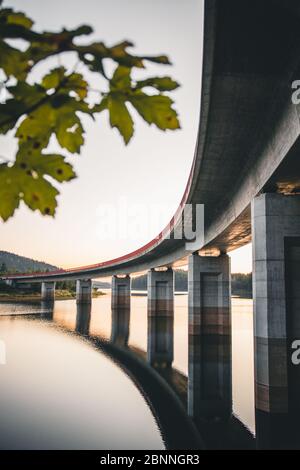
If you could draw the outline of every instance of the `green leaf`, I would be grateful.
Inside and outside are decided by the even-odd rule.
[[[121,90],[119,89],[125,90],[131,87],[131,80],[130,75],[131,69],[127,67],[122,66],[118,66],[115,71],[111,80],[110,81],[110,90]]]
[[[133,43],[129,41],[124,41],[108,48],[103,42],[96,42],[86,46],[82,46],[72,45],[72,50],[77,52],[80,58],[89,68],[91,70],[95,72],[99,72],[106,76],[103,67],[103,59],[109,58],[120,65],[129,68],[135,67],[140,68],[144,68],[144,60],[150,61],[158,64],[171,65],[168,57],[163,55],[159,56],[139,56],[130,54],[127,50],[129,47],[133,47]]]
[[[19,206],[21,200],[32,210],[38,210],[44,215],[54,215],[57,204],[56,198],[59,192],[45,177],[50,177],[59,182],[69,181],[76,176],[71,165],[65,161],[63,156],[55,154],[44,154],[28,155],[21,146],[16,159],[16,163],[11,167],[6,164],[0,164],[0,217],[5,221],[9,219],[14,213]]]
[[[60,67],[52,70],[47,74],[44,76],[41,83],[42,87],[46,89],[46,90],[54,88],[55,89],[57,88],[64,78],[65,76],[66,70],[64,67]]]
[[[21,103],[14,99],[10,99],[4,104],[0,104],[0,133],[5,134],[11,129],[15,127],[17,121],[20,115],[26,112],[26,106],[22,103]]]
[[[67,90],[71,91],[77,95],[79,99],[83,100],[87,96],[88,92],[88,83],[84,80],[82,75],[78,73],[73,73],[70,75],[68,75],[67,82],[64,88],[66,90]]]
[[[56,197],[60,192],[49,182],[43,178],[33,178],[29,176],[24,176],[23,179],[20,179],[21,186],[23,190],[23,194],[22,198],[26,205],[33,211],[38,210],[44,215],[54,216],[57,205]]]
[[[15,184],[13,171],[5,164],[0,164],[0,217],[5,221],[9,219],[14,213],[16,208],[18,208],[20,202],[19,191],[19,187]]]
[[[13,95],[12,99],[7,100],[5,104],[0,104],[0,133],[5,134],[8,130],[13,128],[16,124],[19,118],[24,114],[35,104],[41,101],[42,98],[45,97],[45,91],[37,85],[32,86],[23,81],[19,81],[15,86],[7,87],[8,92]]]
[[[141,57],[131,55],[125,50],[129,47],[131,47],[134,45],[129,41],[124,41],[112,47],[107,49],[108,53],[107,55],[112,59],[119,63],[119,64],[129,68],[134,66],[139,68],[143,68],[143,61]]]
[[[45,97],[45,90],[40,86],[36,84],[32,85],[29,84],[24,81],[18,81],[16,85],[7,87],[7,89],[11,95],[13,95],[14,99],[22,103],[25,107],[29,108],[30,107],[41,100],[41,99]]]
[[[170,98],[162,94],[156,95],[148,95],[140,90],[144,87],[150,86],[162,91],[169,91],[173,90],[179,86],[177,82],[173,81],[170,77],[153,77],[142,81],[138,81],[135,85],[132,85],[130,68],[119,65],[115,70],[110,82],[110,92],[106,94],[99,104],[94,106],[93,111],[98,113],[108,108],[110,115],[110,123],[112,127],[116,127],[123,137],[126,144],[130,141],[134,130],[133,122],[126,104],[128,101],[133,105],[144,120],[150,124],[154,124],[160,129],[164,130],[168,129],[173,130],[180,128],[180,126],[176,111],[172,108],[173,102]]]
[[[165,91],[170,91],[174,90],[179,87],[179,83],[170,78],[172,77],[164,76],[166,77],[154,77],[139,81],[136,82],[136,89],[140,89],[144,87],[152,87],[162,92]]]
[[[15,12],[13,9],[10,8],[6,9],[1,9],[0,12],[0,21],[1,23],[12,24],[22,26],[27,29],[31,28],[33,24],[33,21],[22,12]]]
[[[1,26],[0,31],[0,37],[10,39],[23,39],[27,41],[31,41],[40,36],[40,33],[34,32],[31,28],[33,24],[32,20],[25,15],[24,13],[20,12],[16,12],[11,9],[0,9],[0,22]]]
[[[34,177],[37,175],[43,177],[46,175],[51,177],[60,182],[70,181],[76,177],[76,175],[70,163],[66,162],[64,156],[57,154],[47,154],[29,155],[21,145],[16,160],[16,165],[27,173]]]
[[[33,210],[38,210],[44,215],[54,215],[57,204],[56,197],[59,193],[57,189],[52,186],[51,183],[40,177],[35,178],[31,176],[30,172],[25,171],[16,165],[12,167],[8,167],[4,165],[0,165],[0,217],[5,221],[14,214],[15,209],[19,206],[21,200],[23,200],[28,207]]]
[[[162,94],[150,96],[141,90],[146,87],[151,87],[160,92],[174,91],[179,85],[169,77],[153,77],[132,83],[131,72],[133,67],[144,68],[144,61],[150,61],[160,64],[170,64],[168,56],[141,56],[130,54],[127,50],[134,45],[127,40],[109,47],[102,42],[95,42],[85,45],[79,45],[74,42],[78,36],[89,34],[93,31],[89,26],[84,25],[72,30],[63,29],[57,33],[47,32],[37,32],[32,29],[33,23],[25,14],[8,9],[0,9],[0,67],[8,77],[15,77],[17,84],[6,88],[13,98],[7,98],[6,104],[0,104],[0,133],[5,133],[17,125],[16,135],[19,145],[15,163],[11,166],[0,164],[0,218],[7,220],[23,200],[31,210],[38,210],[43,214],[55,215],[57,190],[50,181],[64,182],[76,177],[73,168],[61,155],[43,153],[49,143],[51,136],[55,135],[60,146],[72,153],[79,152],[84,142],[84,130],[81,123],[80,112],[90,115],[108,109],[111,127],[118,129],[127,145],[134,133],[134,124],[127,103],[134,106],[138,113],[150,124],[154,124],[162,130],[179,128],[179,121],[171,99]],[[104,95],[100,103],[91,107],[86,101],[88,93],[88,84],[80,73],[68,73],[64,67],[55,68],[45,75],[40,84],[31,85],[25,81],[28,74],[36,64],[43,60],[67,51],[75,52],[81,61],[92,71],[106,76],[103,64],[105,59],[111,59],[117,66],[112,77],[109,81],[109,92]],[[12,46],[4,40],[13,38],[26,40],[28,47],[24,52]]]
[[[128,144],[133,134],[134,130],[133,121],[125,103],[121,96],[117,94],[112,94],[108,96],[108,102],[107,104],[109,112],[110,118],[110,124],[113,129],[115,126],[123,137],[125,144]]]
[[[85,102],[79,101],[67,95],[59,95],[52,98],[27,116],[20,125],[16,133],[16,137],[18,137],[21,145],[26,146],[26,150],[31,153],[40,152],[41,149],[46,148],[49,142],[51,135],[55,133],[60,145],[72,153],[78,153],[84,142],[83,135],[84,131],[79,118],[76,113],[79,111],[87,113],[91,115],[92,111]]]
[[[23,52],[9,45],[4,41],[0,39],[0,67],[5,73],[7,77],[13,76],[20,80],[22,80],[26,78],[28,71],[28,62],[26,57]]]
[[[161,55],[159,56],[145,56],[144,59],[145,60],[160,64],[165,65],[172,65],[169,59],[166,55]]]
[[[59,45],[54,42],[47,42],[45,39],[47,38],[42,36],[32,41],[27,50],[25,51],[27,59],[32,64],[31,68],[39,62],[47,58],[60,52]]]
[[[84,80],[82,75],[78,73],[72,73],[68,75],[66,74],[66,70],[63,66],[52,70],[49,74],[45,75],[43,79],[41,84],[43,88],[47,90],[54,89],[58,89],[62,93],[68,93],[73,92],[79,99],[83,100],[87,96],[88,90],[88,83]]]
[[[129,97],[129,99],[132,104],[141,116],[147,123],[151,124],[155,124],[159,129],[164,130],[168,129],[173,130],[180,128],[180,124],[177,115],[176,111],[172,107],[173,101],[169,97],[161,95],[157,95],[149,96],[142,92],[139,92]]]
[[[64,29],[57,33],[47,32],[37,33],[31,29],[27,29],[19,25],[13,25],[5,24],[1,25],[0,34],[3,38],[19,38],[24,39],[30,43],[28,47],[23,54],[28,66],[28,71],[39,62],[49,57],[61,53],[59,52],[72,51],[77,52],[77,46],[72,42],[75,38],[82,35],[89,34],[92,32],[92,28],[86,25],[82,25],[74,30],[68,30]]]
[[[57,139],[61,147],[65,148],[72,153],[80,152],[79,151],[84,142],[83,133],[84,131],[79,118],[74,114],[67,114],[64,119],[63,115],[57,121],[57,125],[55,131]]]
[[[39,153],[42,149],[47,147],[55,124],[55,116],[54,111],[50,103],[45,103],[26,117],[21,123],[16,132],[16,136],[19,140],[19,145],[24,147],[30,156],[30,154]]]

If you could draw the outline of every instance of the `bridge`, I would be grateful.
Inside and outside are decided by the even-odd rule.
[[[115,259],[88,266],[50,272],[7,276],[5,280],[16,285],[37,282],[42,284],[42,298],[49,301],[55,297],[55,281],[73,279],[77,281],[77,303],[91,303],[91,279],[112,275],[112,309],[130,306],[130,274],[148,270],[148,306],[149,326],[155,339],[162,318],[166,334],[151,343],[149,360],[163,356],[167,364],[171,362],[172,346],[168,319],[173,317],[174,293],[174,267],[188,263],[189,289],[189,393],[188,409],[191,416],[202,419],[225,418],[231,413],[231,330],[230,271],[228,252],[253,241],[253,276],[255,339],[255,399],[257,436],[263,447],[289,438],[290,423],[299,415],[300,370],[291,361],[294,339],[300,339],[300,324],[298,312],[300,305],[300,145],[299,105],[292,103],[292,82],[300,78],[300,6],[296,0],[205,0],[201,104],[199,126],[194,158],[187,185],[178,209],[169,224],[155,239],[133,252]],[[203,237],[196,237],[192,246],[175,235],[183,220],[184,209],[187,204],[205,206]],[[184,223],[191,231],[195,226],[195,210]]]

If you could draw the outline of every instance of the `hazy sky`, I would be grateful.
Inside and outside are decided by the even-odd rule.
[[[136,118],[135,136],[126,148],[117,131],[109,129],[107,112],[101,114],[94,124],[89,118],[84,119],[86,142],[80,156],[70,156],[78,175],[76,180],[60,186],[59,204],[55,218],[44,217],[22,206],[7,223],[0,222],[0,249],[13,252],[64,267],[94,263],[122,255],[137,248],[152,239],[170,219],[177,207],[185,188],[194,152],[199,115],[201,75],[203,2],[199,0],[84,0],[54,0],[47,2],[36,0],[6,0],[3,4],[24,11],[35,20],[36,29],[58,30],[62,27],[72,28],[84,23],[92,25],[94,32],[92,39],[101,40],[110,45],[125,39],[131,39],[136,44],[135,53],[152,55],[166,53],[171,59],[174,66],[158,66],[149,64],[146,71],[138,71],[135,75],[142,78],[153,75],[170,75],[180,82],[182,88],[172,93],[181,120],[182,131],[164,133]],[[232,257],[232,267],[234,272],[251,270],[251,246],[235,251]],[[0,136],[1,154],[11,158],[15,154],[16,143],[13,137]],[[36,68],[30,80],[36,80],[50,68],[57,66],[57,59],[51,59]],[[89,72],[88,77],[94,88],[104,89],[105,82]],[[73,54],[65,54],[61,61],[71,67],[75,63]],[[52,150],[59,150],[53,139]]]

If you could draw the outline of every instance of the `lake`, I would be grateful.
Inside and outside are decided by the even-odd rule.
[[[0,341],[5,345],[6,363],[0,366],[1,387],[0,394],[0,449],[165,449],[167,441],[174,442],[184,438],[196,447],[197,439],[193,424],[185,414],[183,402],[165,381],[164,373],[161,378],[146,364],[147,338],[147,297],[142,295],[132,296],[130,317],[122,320],[117,329],[112,317],[110,291],[106,295],[93,299],[91,311],[83,306],[78,314],[75,300],[56,301],[53,307],[44,304],[0,303]],[[251,432],[255,433],[254,402],[253,326],[252,299],[232,298],[232,361],[233,412]],[[185,383],[188,369],[188,326],[187,295],[175,295],[174,330],[174,349],[173,376],[178,384]],[[170,415],[173,421],[173,429],[168,430]]]

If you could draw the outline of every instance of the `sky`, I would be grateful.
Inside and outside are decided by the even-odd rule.
[[[86,41],[101,40],[110,45],[129,38],[135,45],[134,52],[141,55],[168,54],[173,66],[163,66],[147,63],[147,69],[134,72],[137,78],[170,75],[182,85],[179,89],[171,93],[181,122],[182,129],[174,132],[162,132],[147,124],[135,115],[135,136],[126,148],[119,134],[110,128],[106,112],[100,114],[94,122],[84,117],[85,143],[80,155],[68,155],[78,175],[77,179],[59,186],[60,193],[56,218],[45,217],[22,206],[7,223],[0,222],[0,249],[47,262],[65,268],[95,263],[120,256],[136,249],[154,238],[169,221],[176,210],[185,188],[194,153],[199,119],[201,80],[203,20],[203,0],[84,0],[52,0],[48,2],[37,0],[5,0],[3,6],[26,12],[35,22],[35,29],[57,31],[63,27],[74,28],[81,24],[90,24],[95,31]],[[233,272],[251,272],[251,244],[231,254]],[[12,159],[16,150],[16,142],[12,135],[0,137],[1,155]],[[29,78],[32,82],[36,81],[50,69],[58,65],[57,59],[51,58],[36,68]],[[103,90],[105,83],[97,75],[81,70],[94,88]],[[69,53],[61,56],[61,63],[72,69],[76,59]],[[49,150],[60,150],[53,138]],[[107,71],[112,72],[109,63]]]

